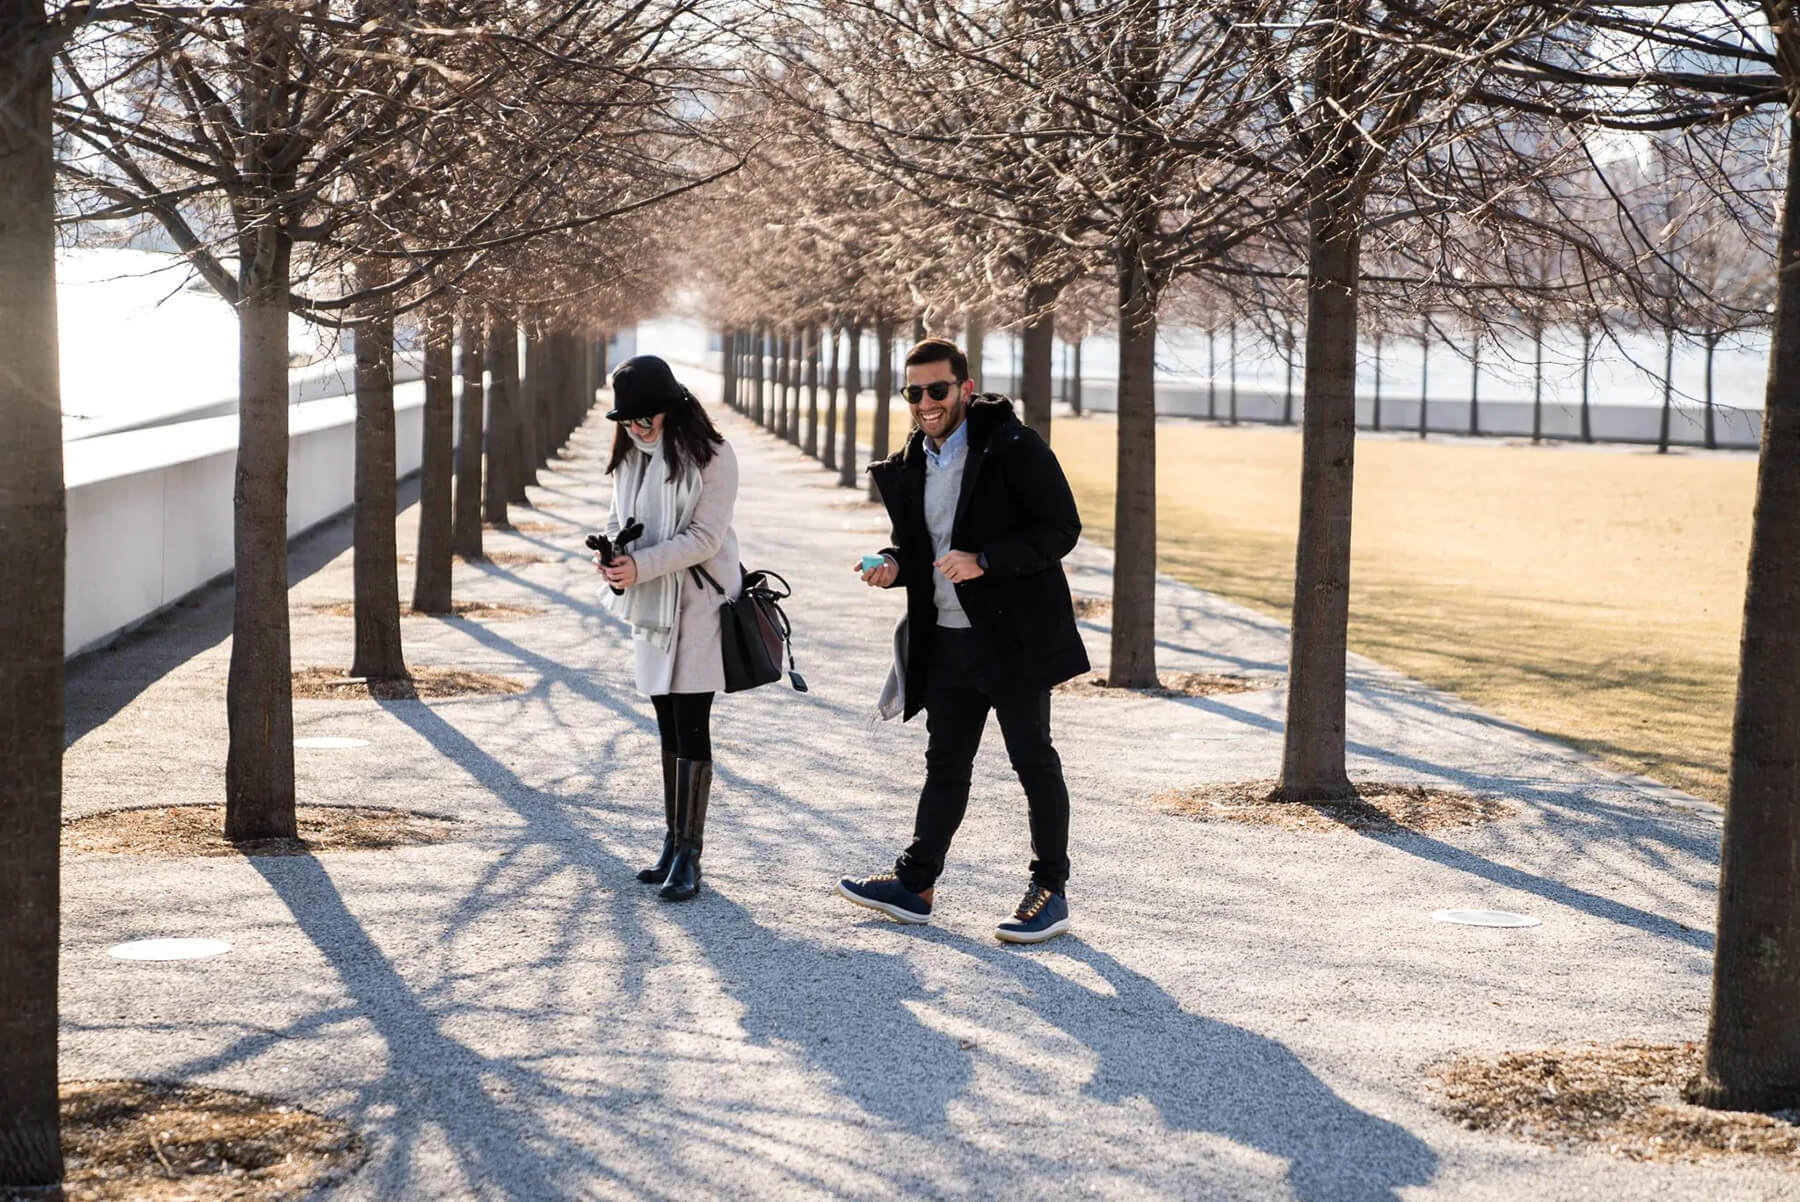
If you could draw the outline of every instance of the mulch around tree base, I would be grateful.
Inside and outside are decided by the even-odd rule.
[[[1139,696],[1167,698],[1212,696],[1248,692],[1276,687],[1282,680],[1277,677],[1253,677],[1186,672],[1159,674],[1160,688],[1132,688],[1114,687],[1108,684],[1104,675],[1096,674],[1078,677],[1056,686],[1055,692],[1069,695],[1122,697]]]
[[[413,665],[407,677],[395,678],[352,677],[342,669],[317,667],[298,669],[292,673],[293,696],[298,699],[351,700],[361,699],[392,700],[437,699],[480,695],[513,694],[524,692],[527,686],[516,680],[486,673]]]
[[[1749,1157],[1800,1170],[1800,1111],[1780,1111],[1769,1114],[1708,1109],[1683,1101],[1683,1089],[1701,1071],[1703,1050],[1698,1043],[1667,1045],[1623,1043],[1613,1046],[1586,1045],[1507,1053],[1494,1057],[1460,1056],[1428,1071],[1439,1095],[1433,1100],[1440,1110],[1468,1129],[1499,1134],[1568,1151],[1603,1150],[1630,1160],[1664,1162]]]
[[[463,618],[497,620],[542,615],[545,611],[540,607],[512,605],[479,601],[453,601],[452,606],[453,612],[449,614],[424,613],[409,606],[402,606],[400,612],[401,618]],[[315,615],[347,618],[354,617],[355,608],[353,601],[311,606],[307,611]]]
[[[122,808],[65,821],[62,838],[66,851],[170,858],[249,855],[277,856],[349,851],[376,850],[443,842],[454,834],[456,819],[426,813],[364,806],[298,805],[296,811],[299,838],[228,842],[224,837],[225,808],[221,805],[192,805]]]
[[[1371,834],[1420,833],[1465,827],[1507,818],[1520,812],[1516,804],[1500,798],[1479,796],[1439,787],[1366,781],[1352,782],[1358,797],[1342,801],[1300,802],[1271,800],[1277,782],[1262,780],[1202,786],[1158,793],[1151,800],[1153,805],[1172,813],[1201,820],[1221,820],[1304,832],[1351,831]]]
[[[346,1125],[275,1099],[181,1083],[138,1081],[70,1081],[60,1085],[60,1114],[65,1171],[63,1195],[67,1202],[209,1202],[214,1199],[272,1202],[299,1198],[354,1171],[366,1158],[363,1143]]]

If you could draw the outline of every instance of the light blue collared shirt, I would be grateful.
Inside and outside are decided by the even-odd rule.
[[[941,468],[945,466],[947,461],[953,459],[968,445],[968,426],[966,418],[943,442],[941,447],[934,449],[931,440],[928,436],[921,441],[930,466]]]

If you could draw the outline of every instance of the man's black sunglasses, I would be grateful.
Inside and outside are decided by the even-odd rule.
[[[940,401],[945,400],[952,390],[958,387],[958,383],[943,381],[935,381],[927,385],[909,385],[900,389],[900,395],[910,404],[918,404],[927,393],[933,400]]]

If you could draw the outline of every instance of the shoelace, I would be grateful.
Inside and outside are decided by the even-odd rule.
[[[1029,921],[1037,916],[1052,895],[1050,890],[1040,887],[1033,887],[1015,913],[1015,918],[1024,921]]]

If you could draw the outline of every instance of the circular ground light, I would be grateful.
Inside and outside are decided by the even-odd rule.
[[[185,938],[165,938],[128,942],[109,948],[109,954],[119,959],[145,961],[157,961],[199,959],[220,955],[231,951],[231,944],[216,940]]]
[[[1447,909],[1433,912],[1431,916],[1433,921],[1456,924],[1490,927],[1517,928],[1541,925],[1541,920],[1525,915],[1510,912],[1486,910]]]
[[[310,749],[350,749],[368,746],[367,740],[341,736],[313,736],[295,739],[295,748]]]

